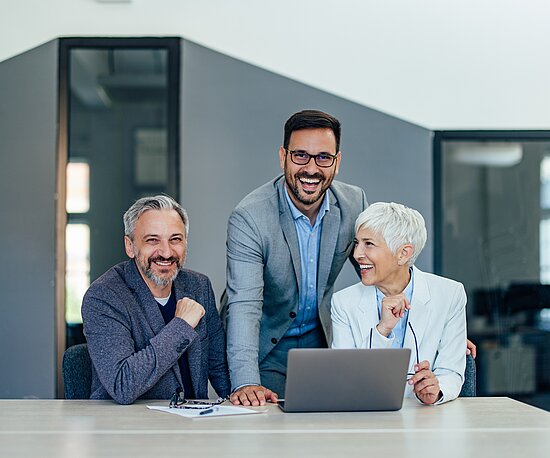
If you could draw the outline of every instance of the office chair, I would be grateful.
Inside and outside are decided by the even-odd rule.
[[[476,366],[475,361],[472,355],[467,355],[466,358],[465,379],[459,397],[476,397]]]
[[[79,344],[70,347],[66,350],[63,357],[62,368],[64,384],[65,399],[89,399],[91,392],[92,370],[92,363],[88,351],[87,344]]]

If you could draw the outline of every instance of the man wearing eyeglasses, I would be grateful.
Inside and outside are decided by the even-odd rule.
[[[208,398],[208,379],[221,397],[229,394],[229,380],[225,352],[225,334],[219,317],[211,284],[207,276],[183,268],[187,251],[188,219],[186,211],[168,195],[141,198],[133,204],[124,215],[125,247],[129,260],[113,267],[91,284],[83,300],[82,311],[84,329],[93,365],[91,399],[113,399],[120,404],[129,404],[138,399],[168,399],[177,391],[176,401],[181,404],[180,395],[182,389],[185,398]]]
[[[240,202],[231,215],[228,224],[227,249],[227,297],[223,308],[227,315],[228,346],[227,350],[232,389],[231,401],[235,404],[262,405],[268,400],[275,402],[285,391],[287,353],[292,348],[325,347],[331,340],[330,302],[335,280],[352,250],[355,218],[367,205],[365,193],[358,187],[334,181],[340,167],[340,122],[331,115],[316,110],[304,110],[291,116],[285,124],[283,145],[279,150],[280,165],[284,174],[255,190]]]

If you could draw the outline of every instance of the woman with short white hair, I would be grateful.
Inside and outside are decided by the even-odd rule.
[[[414,263],[426,243],[427,235],[424,219],[418,211],[396,203],[377,202],[369,206],[356,220],[354,257],[360,268],[361,282],[334,294],[332,300],[333,348],[411,348],[411,358],[405,396],[415,396],[424,404],[438,404],[455,399],[459,394],[464,380],[466,336],[466,295],[462,283],[420,271]]]

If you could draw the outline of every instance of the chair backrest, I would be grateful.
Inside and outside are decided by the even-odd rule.
[[[476,397],[476,366],[475,361],[472,355],[467,355],[466,358],[465,379],[459,397]]]
[[[89,399],[91,392],[92,370],[92,363],[88,351],[87,344],[79,344],[70,347],[66,350],[63,357],[62,368],[64,384],[65,399]]]

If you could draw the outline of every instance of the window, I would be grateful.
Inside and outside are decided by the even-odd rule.
[[[71,160],[67,166],[67,191],[66,210],[68,214],[84,213],[88,212],[90,204],[89,195],[89,164],[83,161]]]
[[[66,227],[66,274],[65,278],[66,296],[65,319],[68,324],[75,324],[82,323],[81,310],[82,299],[90,283],[90,232],[88,224],[68,223]]]
[[[71,161],[67,164],[66,177],[66,207],[68,223],[66,227],[65,236],[66,269],[65,278],[65,320],[70,325],[82,323],[82,318],[80,313],[82,298],[90,283],[90,232],[88,224],[79,221],[85,221],[90,204],[89,195],[89,164],[82,160],[76,159]]]

